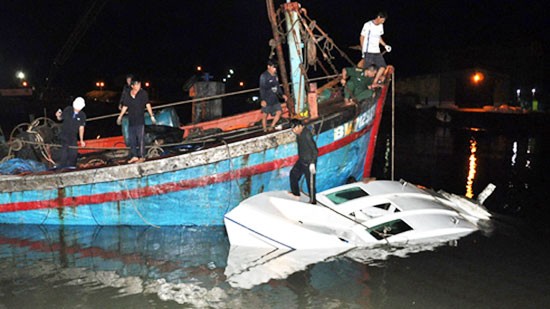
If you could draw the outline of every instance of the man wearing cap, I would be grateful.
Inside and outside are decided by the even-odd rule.
[[[267,125],[267,120],[268,114],[274,116],[272,123],[269,129],[271,131],[275,129],[275,127],[281,116],[282,110],[279,98],[280,96],[286,102],[288,96],[284,95],[279,83],[277,75],[277,63],[269,59],[267,65],[267,70],[260,75],[259,83],[262,118],[262,125],[264,132],[268,132]]]
[[[60,158],[57,167],[61,168],[72,167],[76,167],[78,152],[76,146],[79,137],[81,146],[85,148],[84,136],[86,117],[85,113],[81,110],[85,107],[85,100],[81,97],[77,97],[73,102],[72,106],[67,106],[63,111],[59,110],[56,112],[56,116],[59,121],[63,121],[61,128],[61,132],[59,137],[62,145],[60,154]]]
[[[387,65],[381,52],[379,45],[384,46],[386,52],[390,52],[392,48],[381,38],[384,33],[383,25],[387,17],[386,12],[379,12],[376,17],[376,18],[365,23],[360,34],[360,44],[362,49],[363,63],[365,67],[373,64],[379,69],[374,79],[374,85],[381,81],[381,77]]]
[[[310,129],[305,128],[301,120],[297,119],[292,119],[289,126],[292,128],[292,132],[296,135],[296,139],[298,147],[298,160],[292,168],[289,174],[291,191],[290,194],[296,199],[300,198],[299,181],[303,174],[306,178],[311,204],[316,204],[316,196],[315,179],[318,150]]]
[[[117,124],[121,125],[124,114],[128,111],[128,137],[130,152],[130,159],[128,163],[145,162],[145,144],[144,140],[145,130],[145,123],[144,110],[146,109],[150,116],[152,124],[156,124],[156,120],[154,116],[147,92],[143,89],[141,89],[141,80],[135,76],[131,82],[131,89],[123,98],[123,105],[117,120]]]

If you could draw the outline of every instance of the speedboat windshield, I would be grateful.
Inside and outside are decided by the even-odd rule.
[[[327,198],[336,205],[355,199],[363,197],[370,195],[362,189],[363,188],[356,186],[358,187],[353,187],[334,192],[326,195]]]

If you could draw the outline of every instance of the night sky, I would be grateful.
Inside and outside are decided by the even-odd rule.
[[[0,10],[0,88],[7,88],[15,84],[15,71],[24,70],[31,84],[41,88],[47,76],[51,77],[52,86],[63,88],[74,95],[80,95],[95,88],[95,82],[100,79],[106,81],[108,88],[119,90],[125,74],[131,72],[162,86],[166,93],[180,93],[183,82],[193,75],[197,65],[201,65],[218,80],[231,68],[236,71],[235,80],[244,80],[248,88],[257,87],[258,75],[264,70],[269,51],[268,43],[271,33],[264,0],[140,1],[111,0],[106,3],[65,62],[50,74],[53,62],[72,32],[78,25],[92,1],[5,1]],[[394,48],[385,59],[396,67],[398,77],[437,71],[432,59],[443,52],[468,49],[513,50],[503,61],[509,65],[490,64],[494,69],[509,70],[517,59],[530,54],[521,50],[535,47],[547,53],[549,46],[545,1],[370,1],[348,0],[305,0],[300,2],[310,15],[352,59],[359,59],[359,52],[347,48],[358,43],[361,26],[381,9],[386,10],[389,16],[385,24],[384,40]],[[542,89],[548,77],[527,81]],[[544,63],[537,67],[543,72],[548,71]],[[473,65],[484,65],[484,59],[479,60]]]

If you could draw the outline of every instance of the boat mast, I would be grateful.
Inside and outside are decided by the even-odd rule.
[[[294,116],[296,113],[293,97],[290,94],[290,88],[287,75],[286,68],[286,64],[284,59],[284,55],[281,43],[281,37],[279,33],[277,22],[277,17],[275,8],[272,0],[266,0],[267,11],[269,20],[271,25],[273,36],[275,43],[275,48],[277,56],[277,60],[279,64],[279,70],[284,92],[288,99],[287,106],[290,116]]]
[[[305,89],[305,79],[302,73],[302,65],[304,61],[303,57],[303,45],[300,30],[300,22],[298,12],[301,7],[299,3],[288,0],[286,4],[284,4],[287,35],[287,41],[289,52],[290,67],[291,71],[290,73],[295,102],[295,110],[299,113],[304,109],[306,96]]]

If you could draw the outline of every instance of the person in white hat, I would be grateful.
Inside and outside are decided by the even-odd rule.
[[[56,113],[56,116],[59,121],[63,121],[59,137],[62,146],[60,152],[60,157],[58,161],[57,168],[61,168],[76,167],[78,154],[77,147],[77,141],[80,140],[80,145],[85,148],[84,136],[86,117],[85,113],[81,110],[85,107],[85,100],[81,97],[77,97],[73,102],[72,106],[67,106],[62,112],[60,108]]]

